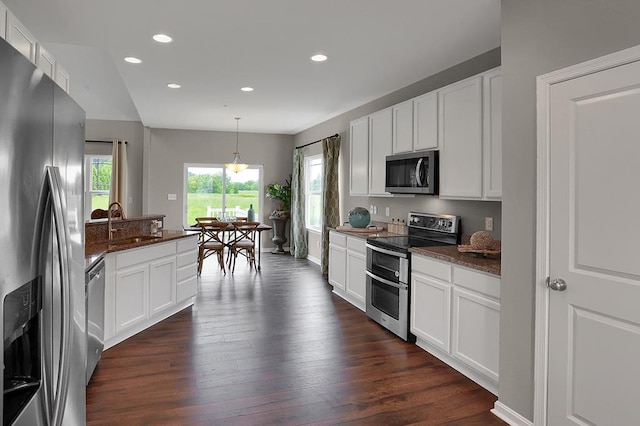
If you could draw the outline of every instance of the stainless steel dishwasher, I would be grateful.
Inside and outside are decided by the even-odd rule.
[[[87,341],[87,356],[86,383],[88,384],[92,375],[101,356],[104,346],[104,339],[105,279],[104,260],[102,259],[85,274],[86,287],[85,285],[86,321],[85,326]]]

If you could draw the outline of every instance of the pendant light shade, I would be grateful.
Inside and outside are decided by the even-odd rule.
[[[232,163],[226,163],[225,166],[227,169],[236,173],[240,172],[248,168],[249,165],[244,163],[240,160],[239,145],[239,123],[240,117],[235,117],[237,129],[236,130],[236,150],[234,153],[234,157]]]

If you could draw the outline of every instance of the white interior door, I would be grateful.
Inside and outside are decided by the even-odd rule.
[[[548,410],[547,425],[625,425],[640,424],[640,228],[638,221],[640,215],[640,63],[636,61],[552,85],[549,94],[550,122],[549,272],[552,281],[562,279],[566,284],[566,291],[550,291],[549,307]]]

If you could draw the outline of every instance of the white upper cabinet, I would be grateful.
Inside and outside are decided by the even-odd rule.
[[[386,196],[391,195],[385,189],[385,180],[386,156],[391,155],[392,151],[391,147],[392,133],[392,108],[387,109],[374,113],[369,116],[369,135],[370,139],[369,148],[369,195],[373,196],[378,195]]]
[[[434,150],[439,148],[438,143],[438,91],[433,91],[420,96],[413,100],[413,150]]]
[[[502,80],[501,69],[497,68],[488,72],[483,75],[483,92],[484,107],[483,111],[484,121],[484,195],[486,199],[491,199],[500,200],[502,195],[502,93]]]
[[[32,62],[35,63],[36,57],[36,39],[18,19],[9,11],[7,12],[6,27],[6,40],[15,48]]]
[[[369,139],[369,116],[351,122],[350,127],[350,195],[354,196],[364,195],[368,195],[369,159],[368,161]]]
[[[52,79],[55,79],[56,62],[52,55],[40,44],[38,42],[36,52],[36,65],[48,76]]]
[[[69,75],[67,71],[61,67],[59,63],[56,63],[55,72],[55,76],[54,80],[65,92],[69,93]]]
[[[439,90],[439,134],[440,156],[440,197],[458,199],[481,199],[483,194],[483,157],[482,76],[476,76],[453,84]]]
[[[1,1],[0,4],[0,38],[5,39],[6,39],[6,26],[7,14],[8,12],[6,7]]]
[[[414,150],[413,121],[413,101],[409,100],[392,107],[393,119],[392,117],[393,131],[393,135],[392,140],[393,144],[392,153],[394,154],[410,152]]]

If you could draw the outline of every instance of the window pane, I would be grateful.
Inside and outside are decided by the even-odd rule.
[[[195,217],[221,217],[223,214],[223,181],[224,177],[222,168],[213,168],[189,167],[187,171],[187,211],[186,224],[195,224]]]
[[[322,196],[318,194],[310,194],[308,200],[309,198],[308,209],[308,221],[307,225],[311,227],[321,227],[322,223]]]
[[[111,157],[106,157],[103,156],[99,157],[91,157],[91,185],[90,189],[93,191],[109,191],[110,189],[111,174],[112,168],[112,162]]]
[[[250,205],[253,205],[256,218],[260,218],[259,211],[259,202],[260,172],[258,168],[250,168],[238,173],[228,172],[229,182],[226,192],[226,203],[228,216],[241,216],[246,217]]]
[[[221,219],[240,216],[248,217],[248,209],[252,204],[258,221],[260,217],[260,168],[253,166],[239,173],[228,172],[225,168],[212,165],[211,167],[187,167],[187,204],[185,224],[190,225],[194,224],[197,217],[217,217]]]
[[[100,209],[107,210],[109,202],[109,194],[107,193],[92,193],[91,196],[91,210]]]

